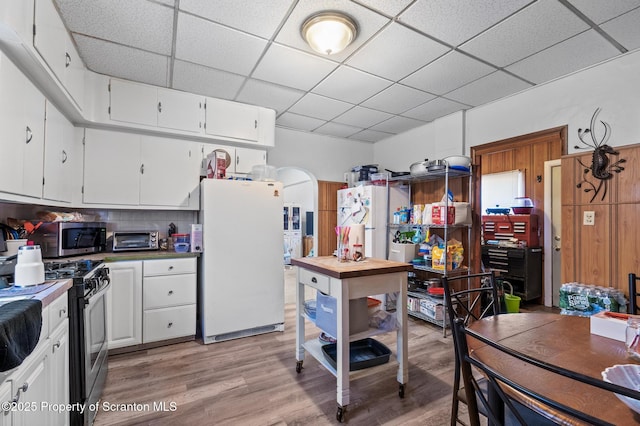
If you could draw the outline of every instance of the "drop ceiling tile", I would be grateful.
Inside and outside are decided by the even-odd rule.
[[[520,61],[505,69],[527,80],[537,84],[542,83],[584,68],[620,54],[617,49],[594,30],[589,30]]]
[[[288,109],[304,95],[304,92],[294,89],[265,82],[254,79],[249,79],[242,88],[235,101],[262,106],[276,110],[278,114]]]
[[[444,94],[459,87],[479,78],[494,72],[496,69],[459,52],[451,51],[402,80],[401,83],[422,90],[439,95]]]
[[[176,60],[173,69],[173,88],[217,98],[233,100],[247,77],[245,77],[210,68],[204,66]]]
[[[330,120],[350,109],[354,106],[348,103],[336,100],[311,93],[308,93],[292,106],[289,111],[297,114],[309,116],[327,120]]]
[[[364,129],[357,127],[355,127],[337,123],[329,122],[314,130],[314,133],[318,133],[333,136],[346,138],[359,132]]]
[[[367,108],[357,106],[336,117],[333,121],[338,123],[350,125],[365,128],[367,128],[388,119],[392,117],[392,115],[387,113]]]
[[[371,130],[375,130],[393,134],[398,134],[409,130],[413,128],[418,127],[425,124],[425,122],[405,117],[399,116],[395,116],[388,120],[371,127]]]
[[[378,76],[392,80],[397,81],[408,75],[445,53],[450,48],[424,37],[416,32],[396,23],[392,23],[375,36],[366,45],[347,60],[346,64]]]
[[[349,139],[358,140],[368,142],[376,142],[387,138],[393,136],[393,133],[388,133],[376,131],[370,129],[365,129],[347,138]]]
[[[501,67],[509,65],[588,29],[588,25],[556,0],[540,0],[461,46],[462,50]]]
[[[591,20],[598,24],[600,24],[630,11],[635,8],[640,7],[640,0],[617,0],[613,1],[591,0],[567,0],[583,13]]]
[[[317,53],[310,48],[302,38],[300,31],[303,24],[307,18],[319,12],[331,10],[338,10],[351,17],[356,21],[358,31],[355,41],[343,51],[328,57],[332,60],[341,62],[349,56],[390,20],[351,1],[339,0],[299,0],[291,14],[276,37],[275,41],[281,44],[296,48],[316,56],[327,57]]]
[[[392,16],[396,16],[408,6],[414,0],[396,0],[392,1],[386,0],[360,0],[361,3],[386,15]]]
[[[284,46],[272,43],[251,77],[302,90],[307,91],[316,85],[338,66],[337,63],[312,55]]]
[[[79,51],[87,68],[95,72],[134,81],[165,87],[168,83],[168,57],[84,36],[77,34],[73,35]]]
[[[239,7],[238,0],[181,0],[179,4],[180,10],[192,13],[218,23],[259,36],[266,39],[271,39],[292,5],[292,0],[252,0],[250,4],[246,4]]]
[[[398,114],[402,113],[434,98],[435,96],[409,87],[398,84],[394,85],[384,90],[361,104],[363,106],[394,114]]]
[[[173,28],[173,9],[165,6],[147,1],[113,0],[56,0],[64,21],[70,31],[113,42],[165,55],[171,55]]]
[[[358,104],[393,84],[393,82],[364,72],[356,69],[345,66],[341,66],[315,87],[312,92],[337,99],[340,99],[354,104]]]
[[[640,47],[640,8],[632,11],[612,20],[601,25],[601,28],[629,50],[633,50]]]
[[[450,45],[457,46],[489,28],[533,1],[531,0],[503,0],[481,1],[455,0],[418,0],[400,15],[400,21],[405,23]]]
[[[265,48],[267,44],[266,40],[195,17],[181,12],[178,17],[176,51],[175,58],[246,76],[251,72]]]
[[[401,115],[408,117],[428,122],[460,110],[468,109],[469,106],[445,98],[439,97],[417,107],[405,112]]]
[[[489,75],[451,92],[446,95],[447,98],[472,106],[478,106],[525,89],[532,86],[502,71],[497,71]]]
[[[296,129],[306,131],[311,131],[317,128],[326,123],[326,121],[287,112],[285,112],[277,118],[276,125],[278,126]]]

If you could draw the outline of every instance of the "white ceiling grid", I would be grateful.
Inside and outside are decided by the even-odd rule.
[[[296,0],[54,0],[89,70],[121,78],[276,109],[278,126],[368,142],[381,140],[454,112],[477,106],[588,67],[640,47],[640,0]],[[299,29],[306,18],[318,11],[340,10],[356,19],[359,35],[347,49],[329,57],[316,54],[302,40]]]

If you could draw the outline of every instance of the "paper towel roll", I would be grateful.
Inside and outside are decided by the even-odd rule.
[[[354,260],[360,260],[364,259],[365,255],[365,224],[353,224],[350,226],[349,243],[349,252],[353,257]],[[360,244],[363,246],[357,249],[358,250],[354,249],[354,246]],[[357,253],[360,253],[359,257]]]

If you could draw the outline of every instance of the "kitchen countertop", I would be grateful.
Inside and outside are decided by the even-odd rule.
[[[16,300],[16,298],[25,299],[37,299],[41,300],[43,309],[56,299],[65,293],[73,284],[71,279],[66,279],[62,280],[56,280],[53,285],[37,293],[22,296],[12,295],[13,296],[0,297],[0,303],[7,301]]]
[[[193,252],[181,253],[172,251],[160,250],[155,250],[153,251],[140,251],[118,252],[106,252],[89,254],[77,256],[54,259],[42,259],[45,263],[49,261],[67,261],[84,259],[93,260],[102,260],[105,262],[132,261],[139,260],[149,260],[171,258],[186,258],[199,257],[202,253],[191,253]]]
[[[322,257],[310,257],[291,259],[292,265],[301,267],[339,279],[349,278],[408,271],[413,270],[413,265],[406,263],[384,260],[382,259],[368,258],[362,261],[354,262],[356,261],[339,262],[337,258],[333,256],[326,256]]]

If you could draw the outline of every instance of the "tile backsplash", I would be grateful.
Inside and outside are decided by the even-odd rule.
[[[117,230],[137,231],[142,230],[158,230],[161,238],[166,237],[170,222],[175,224],[179,233],[189,233],[190,225],[198,221],[198,211],[146,210],[94,209],[66,209],[55,207],[48,208],[44,206],[23,204],[5,203],[0,202],[0,223],[7,223],[7,218],[23,219],[37,221],[38,212],[48,211],[55,212],[78,212],[84,215],[96,217],[96,221],[106,222],[108,235]]]

